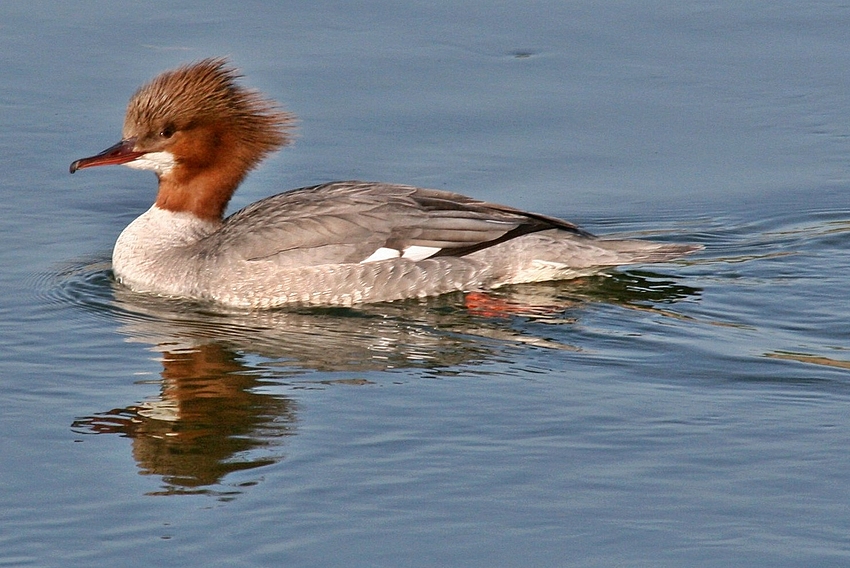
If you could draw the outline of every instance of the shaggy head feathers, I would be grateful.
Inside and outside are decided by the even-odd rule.
[[[137,91],[129,101],[123,131],[123,138],[136,138],[141,145],[152,144],[170,138],[174,133],[200,127],[226,124],[229,131],[239,141],[240,157],[250,169],[271,152],[289,143],[294,117],[280,109],[273,101],[266,99],[258,92],[241,86],[236,82],[240,75],[224,58],[209,58],[162,73]]]

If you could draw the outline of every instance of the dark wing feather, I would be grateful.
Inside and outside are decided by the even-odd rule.
[[[353,182],[338,182],[295,190],[261,200],[241,210],[225,220],[221,230],[210,236],[212,249],[237,250],[246,259],[272,259],[293,266],[360,262],[382,247],[404,250],[411,246],[440,248],[436,255],[462,256],[524,234],[555,228],[586,237],[593,237],[567,221],[480,201],[454,193],[408,186]]]

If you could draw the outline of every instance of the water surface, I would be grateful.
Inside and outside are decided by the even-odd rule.
[[[291,5],[138,2],[129,7],[95,0],[64,6],[39,1],[0,7],[0,145],[6,206],[0,216],[0,382],[4,390],[0,426],[0,566],[843,566],[848,564],[850,406],[848,131],[845,78],[848,74],[848,8],[833,3],[488,3],[298,3]],[[357,308],[244,313],[132,294],[112,281],[109,250],[121,229],[153,201],[153,176],[119,167],[67,176],[68,163],[117,141],[126,100],[142,82],[177,63],[229,54],[246,79],[300,116],[298,140],[249,177],[232,209],[284,189],[338,179],[371,179],[446,188],[570,219],[597,233],[704,244],[705,251],[680,262],[631,267],[593,278],[503,289],[482,302],[461,295]]]

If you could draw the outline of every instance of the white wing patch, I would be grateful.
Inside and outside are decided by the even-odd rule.
[[[392,248],[386,247],[382,247],[378,249],[367,258],[359,263],[362,264],[397,258],[403,258],[415,261],[423,260],[432,256],[442,249],[438,247],[411,246],[402,251]]]
[[[401,257],[415,261],[423,260],[432,256],[441,250],[441,248],[437,247],[414,246],[416,245],[406,248]]]
[[[367,258],[361,261],[360,264],[363,264],[372,262],[376,262],[389,259],[398,258],[401,256],[401,252],[399,250],[385,247],[380,247],[382,248],[377,249],[374,253]]]

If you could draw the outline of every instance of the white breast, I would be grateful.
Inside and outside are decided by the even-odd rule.
[[[167,211],[155,205],[125,228],[117,240],[113,252],[113,271],[118,280],[135,289],[170,295],[190,295],[185,292],[197,288],[198,265],[201,261],[193,245],[200,239],[216,230],[217,224],[202,220],[192,214]]]

